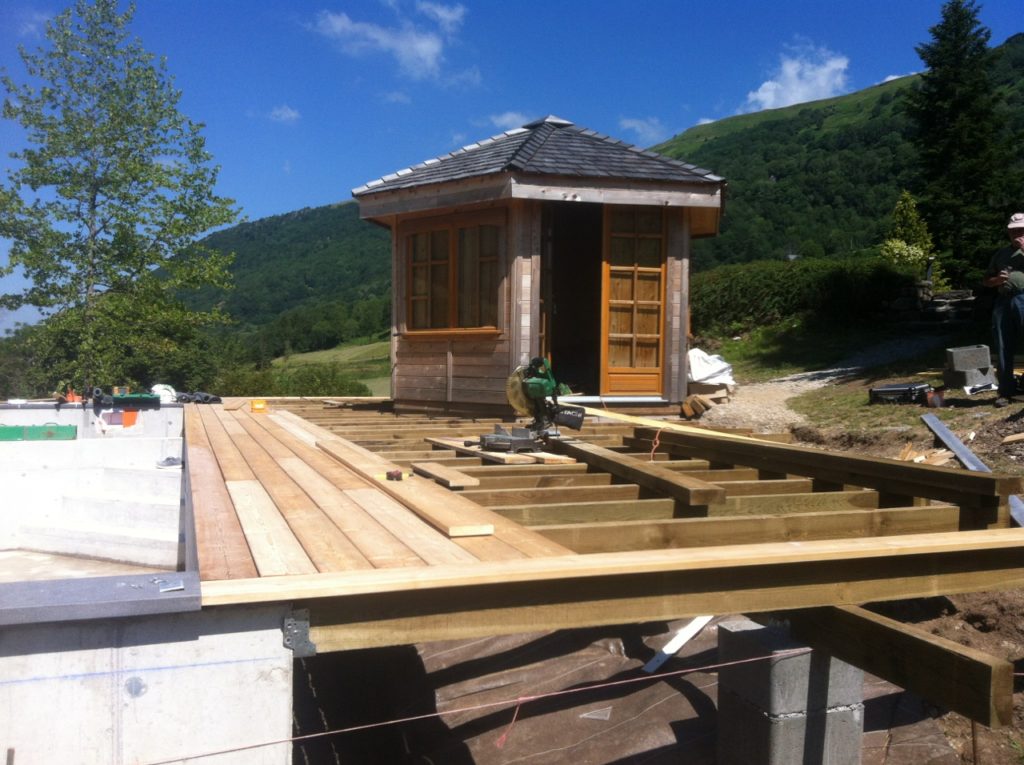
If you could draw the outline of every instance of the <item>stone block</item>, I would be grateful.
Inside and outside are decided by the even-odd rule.
[[[860,764],[863,727],[863,672],[824,653],[806,650],[806,646],[791,639],[787,630],[780,627],[768,627],[743,619],[719,624],[719,660],[724,663],[753,660],[722,667],[719,674],[718,711],[718,762],[730,765],[786,765],[803,762],[826,762],[832,765]]]
[[[823,653],[807,651],[785,656],[785,652],[806,648],[805,644],[794,641],[784,627],[767,627],[746,619],[724,622],[719,625],[719,658],[723,663],[782,653],[776,658],[723,667],[720,671],[719,682],[721,688],[730,690],[756,707],[771,715],[798,713],[860,703],[863,698],[863,671]]]
[[[787,765],[812,762],[833,765],[860,765],[864,715],[862,704],[811,713],[776,716],[767,715],[734,694],[720,690],[718,698],[718,744],[717,761],[719,765]]]
[[[992,367],[991,353],[987,345],[973,345],[946,349],[946,369],[961,372],[979,369],[987,369]]]
[[[988,384],[995,384],[996,380],[993,367],[962,370],[945,369],[943,372],[943,382],[946,387],[956,388],[965,387],[971,387]]]

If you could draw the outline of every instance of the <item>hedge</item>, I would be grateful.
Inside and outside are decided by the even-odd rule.
[[[690,287],[691,326],[695,332],[708,333],[745,330],[760,325],[771,325],[797,315],[828,323],[855,323],[877,320],[894,300],[913,291],[916,281],[913,274],[899,270],[879,257],[861,257],[848,259],[808,259],[792,261],[760,261],[720,267],[691,275]]]

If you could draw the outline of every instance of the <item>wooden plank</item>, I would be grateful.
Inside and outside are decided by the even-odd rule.
[[[238,481],[255,480],[255,475],[226,431],[214,411],[214,407],[207,405],[197,406],[197,409],[225,481]]]
[[[991,728],[998,728],[1013,723],[1013,664],[859,607],[848,606],[792,611],[785,613],[796,638],[914,693],[942,708],[948,709]]]
[[[211,446],[195,404],[187,404],[185,408],[185,441],[187,452],[187,463],[195,523],[200,577],[208,579],[247,578],[257,576],[257,568]]]
[[[316,568],[260,482],[253,480],[227,480],[226,485],[261,577],[268,577],[317,572]]]
[[[564,556],[413,569],[381,569],[333,574],[209,582],[202,585],[203,606],[282,601],[311,609],[312,639],[322,651],[585,626],[681,618],[714,612],[740,613],[868,602],[1024,586],[1024,530],[1008,529],[872,538],[668,550]]]
[[[267,432],[247,418],[241,421],[232,416],[243,412],[231,413],[220,411],[218,417],[268,495],[319,571],[335,571],[373,567],[353,543],[324,513],[301,487],[291,479],[270,453],[293,456],[291,452],[273,439]]]
[[[463,455],[479,457],[488,462],[499,464],[537,464],[538,461],[527,455],[503,452],[485,451],[479,446],[466,446],[462,439],[439,437],[429,437],[425,439],[430,444],[452,450]]]
[[[468,475],[454,468],[434,462],[414,462],[411,466],[414,473],[430,478],[445,487],[451,489],[462,489],[480,486],[480,479]]]
[[[494,476],[485,476],[475,479],[480,489],[492,490],[497,489],[530,488],[546,488],[576,486],[606,486],[611,484],[612,476],[606,473],[578,473],[572,473]]]
[[[558,475],[586,473],[589,469],[586,464],[576,462],[568,464],[548,465],[533,464],[525,465],[483,465],[466,467],[462,469],[465,474],[478,477],[528,475]]]
[[[386,474],[396,469],[394,465],[341,439],[333,438],[325,441],[318,441],[318,447],[329,455],[352,468],[375,486],[399,501],[432,526],[450,538],[456,537],[490,535],[494,533],[494,525],[478,506],[458,494],[453,494],[436,485],[433,481],[414,476],[398,481],[387,480]]]
[[[542,488],[538,489],[525,488],[515,489],[480,489],[463,491],[460,495],[486,507],[495,506],[529,504],[537,505],[576,502],[634,499],[639,498],[639,488],[632,484],[616,485]]]
[[[659,438],[674,450],[680,450],[714,460],[746,465],[781,474],[804,475],[827,481],[871,488],[893,495],[930,498],[958,504],[965,510],[961,520],[970,528],[1006,527],[1010,519],[1001,498],[1019,488],[1022,479],[1011,476],[1000,476],[966,472],[957,469],[830,452],[804,447],[756,441],[737,436],[701,433],[691,428],[688,432],[662,431]],[[653,437],[657,432],[649,428],[638,428],[638,437]]]
[[[776,479],[725,481],[715,482],[726,491],[728,496],[738,496],[805,493],[813,491],[813,481],[809,479],[795,478],[797,479]]]
[[[627,458],[603,447],[567,440],[551,440],[551,448],[600,470],[604,470],[622,479],[673,498],[685,505],[705,505],[726,500],[724,490],[705,481],[693,478],[686,473],[667,470],[654,463],[645,463]]]
[[[859,490],[791,494],[734,496],[728,497],[724,503],[708,506],[708,515],[713,516],[742,514],[757,515],[772,515],[822,512],[851,509],[873,509],[879,507],[879,496],[877,491]]]
[[[476,557],[427,524],[397,501],[373,488],[345,490],[345,495],[354,502],[401,541],[411,548],[428,564],[433,565],[476,561]]]
[[[567,517],[563,524],[531,525],[537,531],[580,554],[652,549],[700,547],[730,544],[753,544],[769,542],[799,542],[818,539],[838,539],[957,531],[959,522],[959,508],[950,504],[926,507],[890,508],[875,510],[856,510],[772,516],[726,516],[706,518],[671,518],[671,507],[659,519],[615,521],[608,519],[582,523]],[[537,523],[528,517],[522,522]],[[598,512],[590,517],[601,517]]]
[[[670,499],[646,499],[644,500],[622,500],[538,505],[534,504],[501,506],[493,506],[488,509],[512,521],[533,526],[545,524],[579,524],[609,521],[641,521],[670,519],[674,517],[675,501]]]

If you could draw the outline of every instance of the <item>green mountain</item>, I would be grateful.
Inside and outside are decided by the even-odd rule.
[[[299,307],[338,302],[352,304],[371,298],[388,297],[390,293],[390,235],[387,230],[361,220],[354,202],[304,209],[237,225],[210,235],[202,243],[215,250],[236,253],[233,265],[234,289],[224,293],[206,292],[199,301],[206,306],[219,302],[230,315],[244,326],[264,325]]]
[[[836,98],[728,118],[690,129],[653,149],[709,169],[729,180],[721,236],[698,242],[694,250],[695,270],[756,260],[843,255],[880,244],[888,230],[890,214],[902,189],[915,189],[915,150],[910,138],[911,124],[904,111],[904,97],[917,80],[913,75]],[[289,351],[311,351],[384,330],[389,326],[390,275],[389,231],[359,220],[357,204],[349,202],[247,222],[209,236],[203,244],[219,250],[235,252],[235,289],[224,294],[205,293],[199,301],[204,307],[219,303],[237,320],[236,332],[261,360]],[[1017,34],[992,52],[992,75],[1007,104],[1011,130],[1024,136],[1024,34]]]
[[[698,270],[721,264],[790,257],[846,254],[881,243],[889,226],[889,216],[902,189],[914,190],[917,181],[911,123],[904,111],[904,97],[918,77],[910,76],[840,97],[724,119],[690,129],[652,149],[712,170],[729,181],[721,235],[696,244],[693,265]],[[1010,127],[1019,135],[1024,129],[1024,34],[1017,34],[992,51],[992,75],[1007,104]]]

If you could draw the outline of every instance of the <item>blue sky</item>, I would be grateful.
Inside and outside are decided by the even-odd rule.
[[[349,199],[352,187],[550,113],[646,148],[700,122],[851,92],[922,68],[914,47],[929,39],[929,28],[940,20],[941,0],[751,0],[620,2],[606,0],[487,2],[435,0],[139,0],[133,30],[149,51],[163,55],[182,95],[181,112],[206,125],[204,136],[221,169],[218,191],[236,200],[249,220]],[[0,65],[19,80],[24,72],[16,49],[42,45],[45,22],[66,4],[45,0],[0,0]],[[1024,29],[1023,0],[987,0],[980,14],[996,45]],[[0,120],[0,171],[8,166],[7,152],[21,145],[20,130]],[[16,318],[0,311],[0,330]],[[0,292],[18,282],[0,279]]]

